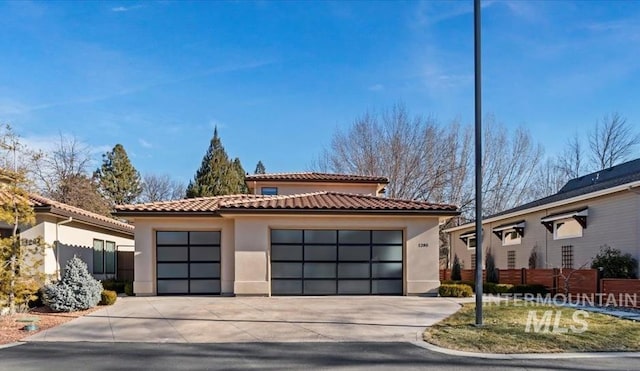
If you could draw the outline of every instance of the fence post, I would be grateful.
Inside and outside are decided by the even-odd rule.
[[[526,284],[526,268],[522,268],[520,272],[520,280],[521,284]]]

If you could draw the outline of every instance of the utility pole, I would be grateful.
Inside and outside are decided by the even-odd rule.
[[[481,5],[480,0],[474,0],[474,65],[475,69],[474,73],[475,77],[475,189],[476,211],[475,215],[476,239],[476,270],[475,275],[476,311],[475,326],[482,326],[483,322],[483,306],[482,255],[482,242],[483,238],[482,231],[482,135],[481,118],[482,114],[481,93]]]

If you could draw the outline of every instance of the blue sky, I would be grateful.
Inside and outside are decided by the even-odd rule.
[[[0,2],[0,72],[0,122],[11,124],[26,142],[45,147],[61,134],[76,136],[100,154],[121,142],[141,172],[168,173],[185,182],[195,174],[216,124],[229,156],[240,157],[247,171],[253,171],[257,161],[262,159],[269,171],[306,171],[336,128],[345,127],[367,110],[380,110],[401,102],[413,113],[432,115],[445,122],[458,118],[465,124],[473,124],[473,18],[471,1],[347,2],[134,2],[36,2]],[[600,116],[617,110],[634,125],[640,124],[640,2],[484,1],[483,6],[483,52],[484,112],[493,114],[509,128],[525,124],[550,155],[560,150],[568,136],[589,130]]]

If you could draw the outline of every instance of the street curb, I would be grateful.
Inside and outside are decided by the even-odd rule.
[[[485,353],[480,353],[454,350],[440,347],[429,343],[425,341],[417,341],[410,343],[418,347],[432,351],[449,355],[467,357],[487,359],[510,360],[524,360],[547,359],[564,359],[599,358],[640,358],[640,352],[595,352],[573,353],[535,353],[513,354]]]
[[[0,345],[0,349],[3,349],[18,346],[26,344],[26,342],[13,342],[15,343],[1,344]]]

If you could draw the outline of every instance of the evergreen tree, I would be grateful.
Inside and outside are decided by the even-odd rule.
[[[255,174],[264,174],[266,173],[266,169],[264,165],[261,161],[259,161],[256,166],[254,173]]]
[[[486,276],[486,282],[491,283],[499,283],[499,271],[495,265],[495,260],[493,255],[491,249],[489,249],[486,254],[485,260]]]
[[[88,309],[96,306],[100,301],[103,288],[102,284],[98,281],[94,279],[88,271],[87,265],[75,255],[66,265],[64,274],[61,280],[55,283],[47,285],[43,288],[43,300],[45,304],[55,311],[62,312],[68,312]]]
[[[193,179],[189,184],[186,191],[187,198],[224,195],[242,193],[246,193],[246,186],[244,180],[245,174],[239,159],[230,160],[223,146],[218,134],[217,128],[215,128],[213,138],[211,139],[209,147],[203,159],[200,167],[197,171]]]
[[[455,281],[459,281],[462,279],[461,276],[461,265],[458,257],[456,253],[454,256],[452,267],[451,276],[451,280]]]
[[[142,191],[141,180],[141,176],[131,163],[124,148],[121,144],[116,144],[112,151],[108,152],[103,155],[103,163],[99,169],[95,172],[101,193],[115,205],[129,204],[135,201]]]

